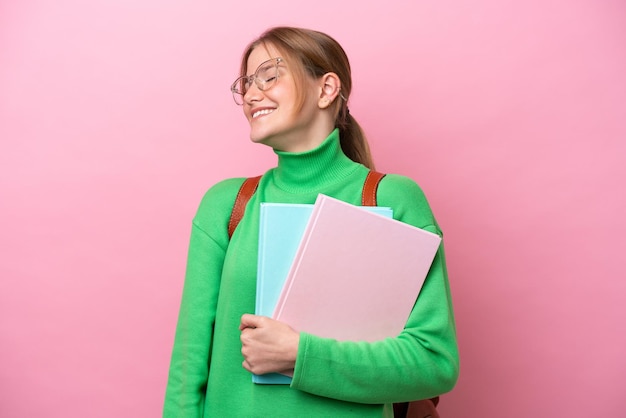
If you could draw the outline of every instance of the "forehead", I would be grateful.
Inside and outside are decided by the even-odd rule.
[[[246,66],[248,74],[254,73],[258,66],[269,59],[279,57],[280,55],[279,51],[274,47],[270,44],[260,44],[253,49],[250,54],[247,60]]]

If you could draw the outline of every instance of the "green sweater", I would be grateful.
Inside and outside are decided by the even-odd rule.
[[[353,204],[360,204],[362,188],[368,169],[345,156],[340,147],[338,133],[336,129],[318,148],[302,153],[277,152],[279,165],[264,174],[241,222],[230,241],[227,234],[227,225],[238,190],[244,178],[228,179],[213,186],[205,195],[193,220],[185,282],[173,350],[163,417],[392,417],[391,403],[432,397],[451,390],[458,377],[458,355],[453,314],[442,244],[404,330],[398,337],[375,342],[341,342],[301,332],[292,385],[260,385],[252,383],[251,374],[242,367],[239,325],[242,313],[254,313],[260,202],[313,203],[319,192]],[[392,207],[395,219],[442,235],[420,187],[408,177],[388,174],[380,183],[377,196],[378,205]]]

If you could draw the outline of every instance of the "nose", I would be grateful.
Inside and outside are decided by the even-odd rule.
[[[248,89],[244,95],[243,98],[246,103],[251,103],[255,101],[259,101],[262,97],[262,92],[258,87],[255,82],[253,82]]]

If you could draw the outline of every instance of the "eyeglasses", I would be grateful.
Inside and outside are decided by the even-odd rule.
[[[278,66],[279,68],[279,63],[283,62],[283,58],[277,57],[266,61],[260,64],[253,75],[239,77],[231,86],[231,90],[234,100],[237,105],[243,105],[244,101],[244,96],[254,82],[259,90],[264,91],[268,90],[275,84],[279,77]]]

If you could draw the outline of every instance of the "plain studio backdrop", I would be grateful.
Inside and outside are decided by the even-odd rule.
[[[456,389],[442,397],[441,416],[494,418],[626,416],[626,269],[625,265],[626,85],[626,4],[620,0],[488,0],[367,2],[324,0],[303,3],[291,0],[222,2],[187,0],[36,0],[19,2],[0,2],[0,417],[156,417],[161,411],[183,280],[190,222],[205,190],[223,177],[258,175],[276,163],[271,149],[249,143],[247,124],[229,92],[244,46],[270,25],[295,25],[326,31],[344,46],[352,62],[355,85],[349,108],[368,133],[378,170],[411,176],[422,186],[444,231],[461,355],[461,373]]]

